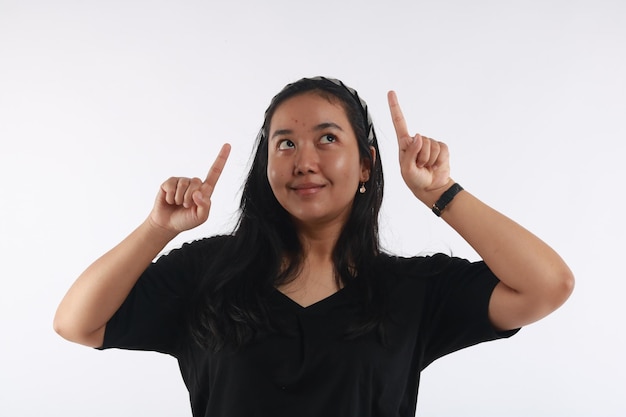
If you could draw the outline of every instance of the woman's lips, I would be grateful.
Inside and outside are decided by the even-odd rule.
[[[311,183],[304,183],[302,184],[298,184],[291,187],[294,192],[299,195],[311,195],[316,193],[323,189],[325,185],[321,184]]]

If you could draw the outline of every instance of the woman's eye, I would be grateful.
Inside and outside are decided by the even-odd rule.
[[[291,140],[285,139],[286,140],[281,140],[278,145],[278,149],[282,150],[291,149],[294,147],[295,147],[295,145]]]
[[[323,135],[320,140],[323,143],[332,143],[336,141],[336,137],[332,135],[328,134],[324,135]]]

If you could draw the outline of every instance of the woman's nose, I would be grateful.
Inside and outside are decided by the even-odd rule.
[[[318,172],[317,171],[319,163],[319,156],[315,147],[309,144],[305,145],[301,146],[297,149],[296,154],[294,169],[296,174],[302,175],[302,174]]]

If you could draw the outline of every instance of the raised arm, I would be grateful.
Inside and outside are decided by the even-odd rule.
[[[78,278],[70,288],[57,309],[53,324],[55,331],[67,340],[93,347],[102,346],[106,324],[124,301],[142,273],[170,241],[181,232],[195,227],[205,222],[209,214],[212,193],[224,167],[230,151],[230,145],[225,143],[203,182],[200,178],[171,178],[162,184],[150,214],[144,222],[120,243],[89,266]]]
[[[574,280],[573,274],[558,254],[543,241],[515,222],[483,203],[467,191],[460,191],[444,209],[441,217],[463,237],[477,252],[501,282],[496,287],[489,303],[489,315],[494,327],[500,330],[514,329],[534,322],[549,314],[565,302],[573,290]],[[415,196],[430,208],[453,183],[450,172],[448,147],[444,143],[419,135],[410,136],[395,93],[389,92],[388,101],[398,141],[401,172],[404,180]]]

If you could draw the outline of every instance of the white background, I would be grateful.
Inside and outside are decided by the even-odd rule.
[[[476,254],[408,192],[398,173],[395,138],[386,107],[386,90],[396,89],[411,129],[449,143],[454,177],[470,191],[541,236],[566,259],[578,278],[575,293],[560,310],[509,340],[480,345],[438,360],[423,373],[418,416],[622,416],[626,414],[624,306],[624,201],[626,117],[626,3],[617,0],[435,1],[356,0],[352,1],[56,1],[0,0],[0,416],[190,416],[187,394],[173,357],[152,353],[93,350],[64,341],[51,330],[54,311],[65,291],[84,268],[125,236],[147,216],[159,184],[171,175],[204,176],[222,142],[232,142],[233,153],[216,192],[210,221],[171,244],[231,229],[254,139],[269,101],[285,84],[305,76],[326,75],[342,78],[368,101],[377,127],[387,184],[381,223],[385,248],[404,256],[439,249],[476,260]]]

